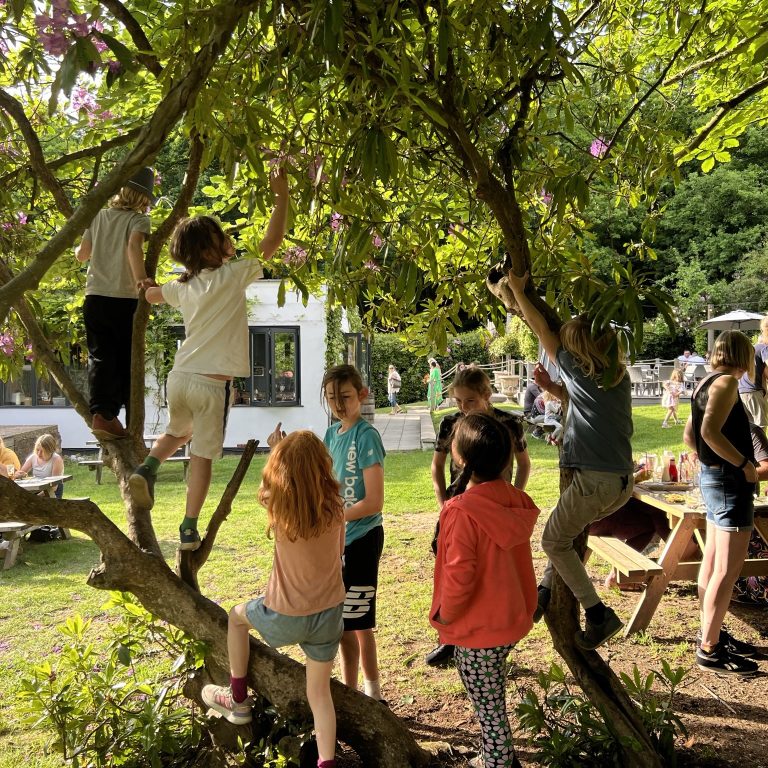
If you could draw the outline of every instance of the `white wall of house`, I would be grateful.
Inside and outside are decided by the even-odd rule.
[[[249,325],[253,327],[299,326],[299,404],[275,406],[238,405],[231,407],[224,447],[234,448],[250,439],[257,439],[265,447],[267,437],[281,421],[283,430],[309,429],[322,437],[329,421],[320,399],[320,392],[325,363],[325,293],[310,297],[305,308],[299,294],[287,293],[284,306],[278,307],[279,280],[264,280],[254,283],[248,290],[250,305]],[[5,406],[0,409],[0,424],[15,425],[57,425],[62,438],[62,448],[66,450],[81,450],[94,438],[85,423],[72,408],[48,406]],[[162,431],[167,419],[167,409],[157,405],[156,396],[157,385],[152,376],[147,377],[145,433],[158,433]]]

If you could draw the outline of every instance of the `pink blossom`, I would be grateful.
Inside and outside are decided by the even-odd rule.
[[[607,142],[601,137],[594,139],[591,145],[589,150],[591,155],[597,158],[602,158],[608,150],[610,146],[610,142]]]
[[[76,36],[81,37],[87,36],[90,32],[90,28],[88,22],[88,18],[86,14],[78,14],[73,17],[74,22],[74,31]]]
[[[6,5],[6,1],[8,0],[0,0],[0,7],[2,7]]]
[[[68,38],[63,32],[54,32],[52,33],[40,33],[38,37],[44,49],[49,55],[58,57],[64,54],[68,48]]]
[[[31,343],[27,343],[25,347],[25,358],[31,361],[35,359],[35,356],[32,345]]]
[[[56,10],[62,12],[70,12],[70,5],[69,0],[52,0],[52,7]]]
[[[333,231],[338,231],[342,225],[343,221],[343,216],[340,214],[334,212],[331,216],[331,221],[330,226]]]
[[[553,198],[552,194],[548,193],[545,189],[541,189],[540,198],[544,205],[549,206]]]
[[[93,126],[95,124],[100,121],[107,120],[114,118],[113,113],[109,110],[103,110],[97,114],[93,113],[88,113],[88,119],[89,125]]]
[[[4,39],[0,39],[0,53],[4,54],[8,54],[9,53],[9,49],[7,44]]]
[[[77,111],[84,110],[89,113],[94,112],[98,109],[98,105],[94,96],[87,91],[84,87],[78,87],[73,90],[71,98],[71,107]]]
[[[297,268],[302,266],[307,262],[308,255],[305,249],[299,246],[294,245],[287,249],[283,257],[283,262],[286,264]]]
[[[122,64],[116,60],[109,60],[107,63],[109,71],[114,74],[116,74],[120,72],[122,68]]]
[[[28,217],[27,216],[24,212],[17,212],[17,218],[19,222],[20,225],[26,225],[28,221]]]
[[[12,229],[13,227],[13,223],[11,222],[3,222],[0,226],[4,231],[8,231]]]
[[[5,356],[10,357],[14,354],[15,348],[15,343],[13,337],[7,332],[0,335],[0,350]]]
[[[62,652],[62,646],[57,644],[52,647],[51,650],[52,653],[59,654]]]
[[[99,53],[102,53],[108,49],[108,45],[102,41],[99,37],[95,36],[91,36],[91,40],[94,46]]]
[[[451,353],[451,349],[449,346],[447,349],[447,354],[450,355]]]
[[[381,267],[373,260],[368,260],[362,265],[367,269],[372,272],[377,273],[381,271]]]
[[[103,23],[99,20],[98,19],[93,22],[91,29],[96,32],[102,32],[104,31],[104,27]]]
[[[51,26],[53,22],[52,18],[44,14],[38,14],[34,17],[35,25],[39,33],[45,32],[49,26]]]
[[[373,231],[372,236],[372,243],[375,248],[379,249],[383,245],[383,241],[379,234]]]

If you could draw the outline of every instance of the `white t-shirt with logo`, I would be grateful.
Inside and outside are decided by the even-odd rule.
[[[191,373],[247,376],[250,372],[248,317],[246,301],[246,287],[263,276],[261,264],[252,258],[226,263],[215,269],[206,269],[186,282],[173,281],[162,286],[163,299],[171,306],[181,310],[187,336],[176,354],[173,370]]]

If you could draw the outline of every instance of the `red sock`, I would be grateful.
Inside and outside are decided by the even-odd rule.
[[[336,768],[336,763],[335,759],[329,760],[324,760],[318,759],[317,766],[319,768]]]
[[[236,703],[242,703],[247,697],[247,683],[245,677],[239,678],[231,676],[230,679],[231,688],[233,699]]]

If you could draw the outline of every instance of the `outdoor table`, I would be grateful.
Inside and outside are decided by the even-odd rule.
[[[21,539],[28,533],[40,527],[39,525],[16,522],[0,523],[0,533],[2,533],[7,544],[4,548],[4,555],[2,563],[2,570],[6,570],[13,566],[16,560]],[[32,477],[15,480],[16,485],[32,493],[43,493],[51,498],[55,496],[55,487],[60,482],[65,482],[71,479],[73,475],[63,475],[46,478],[36,478]],[[68,528],[61,528],[62,538],[67,539],[72,537]]]
[[[668,493],[649,491],[636,486],[632,495],[638,500],[663,511],[669,519],[671,531],[658,562],[663,571],[651,579],[641,595],[632,616],[625,629],[625,636],[646,629],[652,618],[670,581],[675,580],[687,580],[696,581],[701,561],[681,561],[681,556],[694,536],[703,547],[702,531],[706,530],[706,515],[701,498],[697,499],[690,494],[685,494],[687,503],[674,503],[668,500]],[[755,528],[763,539],[768,543],[768,498],[755,499]],[[740,576],[768,576],[768,559],[745,559]]]

